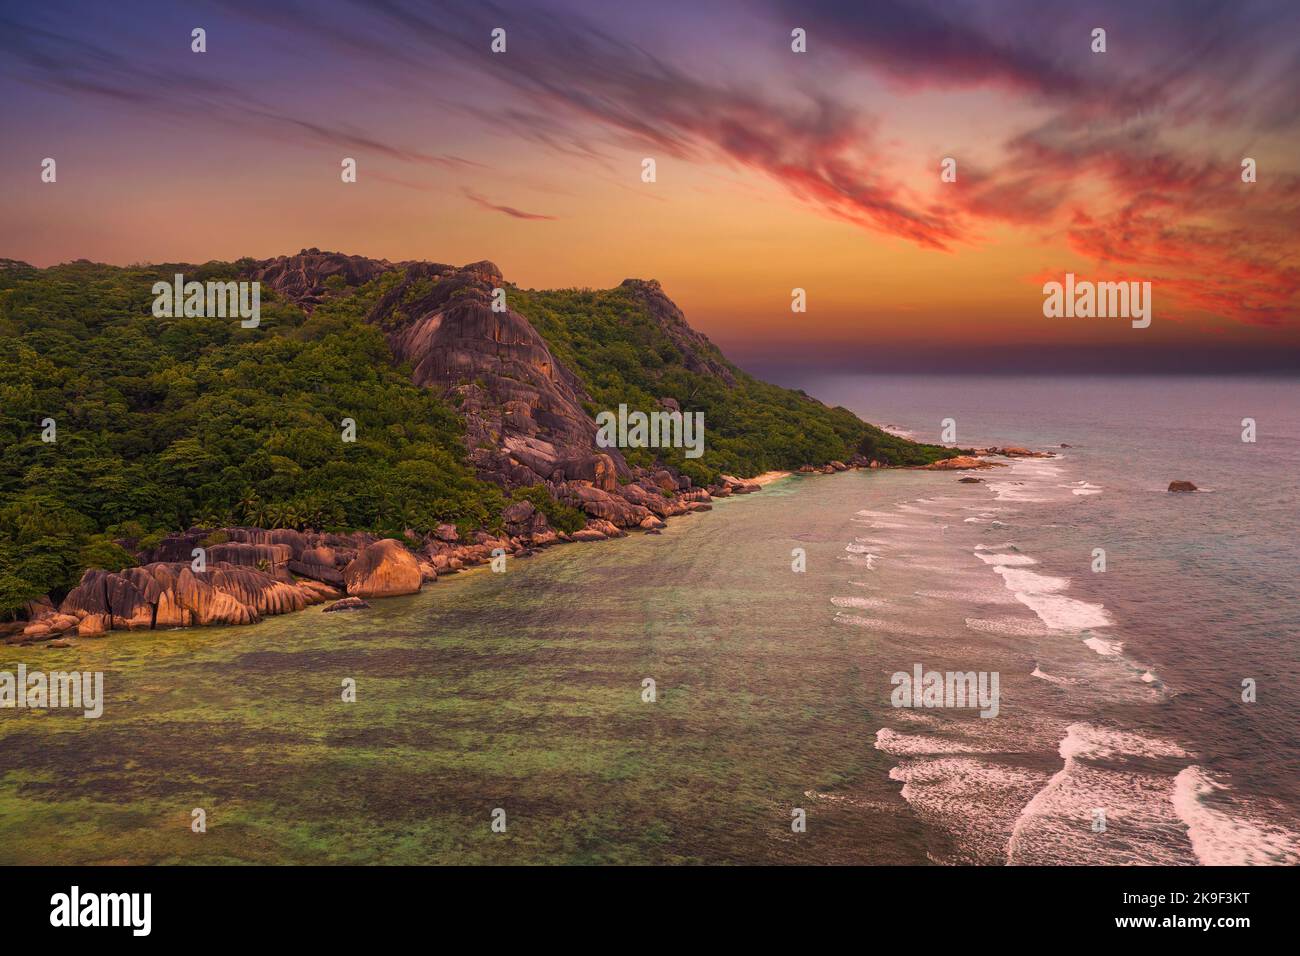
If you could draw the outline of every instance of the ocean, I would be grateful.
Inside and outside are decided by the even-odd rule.
[[[663,534],[557,548],[510,562],[504,575],[481,568],[357,613],[301,612],[245,627],[114,634],[66,649],[0,648],[0,667],[104,671],[104,716],[92,721],[61,711],[0,711],[0,863],[621,863],[1184,864],[1300,862],[1300,755],[1296,475],[1300,473],[1300,385],[1292,380],[866,376],[785,382],[923,440],[937,441],[943,418],[955,419],[958,445],[1016,444],[1058,453],[979,472],[983,483],[959,483],[957,473],[888,470],[786,478],[753,495],[716,501],[713,512],[673,519]],[[896,707],[894,674],[927,671],[997,674],[998,714],[983,718],[974,707]],[[1203,490],[1178,496],[1165,491],[1171,479],[1192,480]],[[1242,418],[1256,419],[1257,441],[1241,442]],[[195,809],[204,810],[206,833],[192,830]],[[357,702],[340,697],[350,678]]]
[[[938,441],[943,418],[955,419],[958,443],[1056,449],[1058,458],[1021,460],[972,487],[940,481],[937,488],[875,500],[860,512],[861,537],[881,552],[879,592],[909,592],[920,604],[864,614],[862,625],[908,648],[901,629],[926,620],[917,648],[961,670],[1002,668],[1007,706],[996,720],[951,721],[941,711],[899,712],[876,744],[899,760],[891,773],[918,814],[958,840],[958,850],[941,861],[1033,863],[1300,863],[1296,832],[1300,827],[1300,587],[1300,524],[1296,477],[1300,472],[1300,383],[1285,379],[961,377],[840,378],[816,382],[818,396],[925,440]],[[1169,494],[1171,479],[1193,480],[1195,494]],[[1255,422],[1255,442],[1242,441],[1246,418]],[[1095,570],[1094,548],[1104,550],[1105,571]],[[1242,701],[1246,680],[1255,684],[1255,701]],[[1105,831],[1093,832],[1098,809],[1104,813]]]

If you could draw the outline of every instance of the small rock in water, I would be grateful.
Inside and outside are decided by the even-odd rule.
[[[977,477],[969,476],[965,476],[957,480],[961,483],[979,483],[983,481],[983,479]]]
[[[332,603],[323,608],[323,612],[329,612],[353,610],[369,608],[370,606],[366,601],[358,597],[347,597]]]
[[[1168,489],[1169,492],[1193,492],[1198,490],[1196,485],[1189,481],[1181,480],[1175,480],[1170,482]]]

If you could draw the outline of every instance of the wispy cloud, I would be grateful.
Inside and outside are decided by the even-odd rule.
[[[432,153],[404,146],[347,123],[328,123],[296,115],[269,105],[252,91],[200,72],[148,66],[148,59],[122,57],[95,43],[14,20],[0,18],[0,62],[9,63],[8,72],[20,81],[73,96],[108,101],[157,116],[162,115],[189,120],[199,113],[204,119],[233,126],[263,137],[362,150],[391,160],[457,170],[484,168],[482,164],[451,154]]]
[[[498,204],[467,188],[462,191],[471,201],[484,208],[501,213],[514,218],[525,220],[557,220],[556,216],[527,212],[508,205]]]

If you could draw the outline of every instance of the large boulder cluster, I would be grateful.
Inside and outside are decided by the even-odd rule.
[[[255,528],[195,529],[165,538],[155,550],[142,554],[140,565],[118,571],[90,569],[56,608],[48,599],[28,605],[24,626],[5,637],[8,642],[32,642],[67,636],[93,637],[115,630],[149,630],[172,627],[248,624],[349,594],[375,596],[418,591],[423,579],[421,566],[413,555],[395,540],[377,541],[372,535],[324,535],[285,530],[269,531]],[[201,562],[193,556],[201,548]]]

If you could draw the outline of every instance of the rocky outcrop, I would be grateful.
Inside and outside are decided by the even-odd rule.
[[[625,279],[619,287],[646,309],[673,342],[682,356],[683,365],[691,371],[714,376],[730,387],[736,384],[735,376],[719,350],[706,336],[692,328],[681,311],[664,292],[658,280]],[[674,399],[672,403],[672,407],[678,405]]]
[[[30,627],[23,636],[31,641],[74,632],[81,637],[92,637],[114,630],[142,630],[200,625],[252,624],[265,616],[287,613],[339,596],[339,592],[317,582],[300,582],[283,570],[271,571],[223,562],[209,563],[206,571],[197,572],[186,562],[156,562],[115,572],[93,569],[86,571],[78,585],[64,598],[57,613],[40,618],[39,628]]]
[[[345,285],[359,284],[384,271],[400,270],[400,278],[373,307],[366,319],[384,331],[397,360],[410,364],[414,383],[429,388],[453,405],[466,422],[466,453],[479,475],[508,488],[543,485],[553,497],[570,503],[592,517],[623,527],[638,526],[646,517],[685,513],[687,501],[676,500],[691,484],[668,469],[632,470],[617,449],[597,446],[595,422],[584,406],[591,401],[577,376],[560,362],[526,318],[510,308],[510,292],[498,267],[486,260],[459,267],[423,262],[393,264],[307,249],[295,256],[250,263],[246,274],[269,283],[276,292],[308,307],[329,293],[328,279],[342,275]],[[690,326],[656,281],[627,280],[619,288],[651,314],[678,348],[684,367],[736,385],[734,372],[714,345]],[[340,585],[342,565],[337,555],[295,547],[291,571]],[[505,517],[511,535],[535,535],[544,529],[517,516]],[[659,404],[669,410],[681,409],[676,399],[665,396]],[[494,309],[497,290],[505,290],[505,310]],[[440,541],[455,542],[454,529],[439,530]],[[737,481],[735,490],[742,493],[753,486]]]
[[[396,539],[383,539],[369,546],[347,565],[343,573],[347,595],[365,598],[395,596],[419,592],[424,579],[416,557]]]
[[[728,489],[729,494],[748,494],[760,491],[762,486],[753,482],[748,482],[730,475],[723,474],[719,478],[719,484]]]
[[[355,551],[348,549],[343,551],[329,546],[322,545],[305,549],[288,561],[288,570],[306,577],[339,586],[344,586],[343,567],[355,558]]]
[[[308,312],[329,293],[327,281],[336,276],[342,277],[343,285],[351,287],[362,285],[392,268],[393,264],[385,260],[377,260],[322,251],[316,248],[302,249],[296,256],[282,256],[254,263],[245,273],[250,279],[258,281],[279,295],[300,305]]]
[[[526,318],[509,308],[493,310],[494,291],[506,285],[497,266],[489,262],[478,262],[460,269],[427,263],[407,264],[401,280],[377,303],[368,320],[384,329],[396,358],[411,365],[414,383],[430,388],[455,405],[467,424],[466,444],[477,471],[509,488],[547,481],[581,480],[612,493],[619,478],[628,478],[630,469],[616,449],[599,449],[595,440],[597,426],[582,404],[590,399],[577,377],[559,361]]]
[[[322,611],[327,613],[334,612],[367,609],[370,607],[369,603],[358,597],[347,597],[334,602],[323,608]]]
[[[1003,463],[993,462],[986,459],[963,455],[937,461],[921,467],[925,470],[945,470],[943,471],[978,469],[1003,466]]]
[[[1181,493],[1194,492],[1198,490],[1197,486],[1190,481],[1182,480],[1175,480],[1170,482],[1167,491],[1175,493]]]
[[[623,496],[604,491],[586,482],[576,481],[566,483],[558,489],[560,500],[575,507],[591,516],[608,521],[617,526],[624,527],[639,525],[651,512],[644,506],[633,503]]]
[[[359,285],[386,271],[400,270],[401,279],[378,301],[366,319],[383,330],[398,361],[411,363],[414,383],[430,388],[455,406],[467,423],[466,446],[479,472],[510,488],[552,480],[586,480],[611,491],[616,475],[626,476],[627,466],[615,450],[597,456],[596,425],[581,405],[588,397],[576,376],[560,363],[528,321],[513,310],[493,311],[494,291],[505,286],[500,269],[486,260],[460,267],[430,262],[397,263],[306,249],[294,256],[250,262],[243,273],[308,309],[328,294],[330,277],[341,276],[345,286]]]
[[[1037,451],[1018,446],[1010,446],[1002,447],[993,446],[986,448],[971,449],[973,453],[979,455],[999,455],[1004,457],[1017,458],[1027,457],[1032,458],[1049,458],[1056,457],[1055,452]],[[1067,444],[1060,447],[1069,447]]]
[[[362,532],[343,534],[303,532],[289,529],[263,529],[248,527],[230,527],[215,530],[195,528],[167,537],[156,547],[140,556],[143,562],[191,562],[196,548],[203,548],[207,563],[222,562],[238,566],[264,569],[282,575],[286,572],[336,587],[343,587],[343,570],[361,551],[377,540],[374,535]]]
[[[627,532],[610,522],[599,519],[593,519],[583,528],[573,533],[570,537],[572,541],[595,541],[628,536]]]

